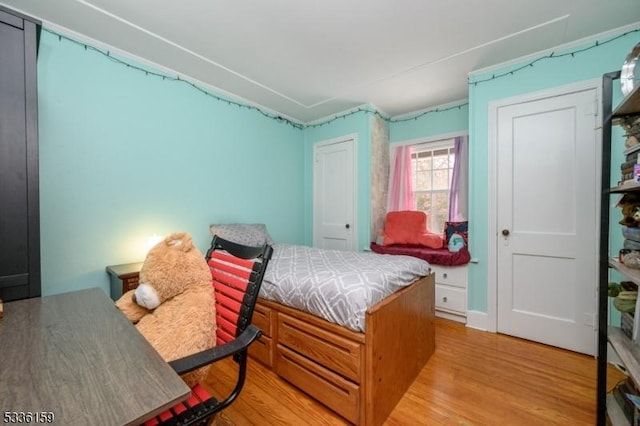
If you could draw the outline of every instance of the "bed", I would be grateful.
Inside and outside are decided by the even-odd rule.
[[[472,258],[466,246],[455,252],[450,251],[446,248],[435,249],[427,247],[404,244],[397,244],[385,246],[371,243],[371,248],[373,252],[392,255],[403,255],[417,257],[428,261],[435,276],[435,302],[436,316],[467,324],[467,298],[468,276],[468,263]]]
[[[279,376],[297,387],[353,424],[378,425],[383,423],[434,352],[435,346],[434,277],[427,262],[406,256],[393,256],[365,253],[327,251],[304,267],[295,261],[301,257],[314,256],[317,250],[302,246],[274,244],[274,255],[268,267],[252,322],[263,331],[263,336],[249,348],[250,356],[271,369]],[[306,280],[315,275],[335,274],[326,268],[336,264],[352,272],[344,287],[351,288],[358,286],[355,275],[366,275],[372,281],[375,275],[390,275],[369,264],[365,266],[355,266],[358,257],[365,257],[382,266],[382,258],[411,265],[415,269],[412,273],[398,272],[403,278],[402,284],[391,284],[387,290],[360,291],[365,300],[365,308],[358,302],[355,310],[349,312],[337,295],[326,297],[344,308],[343,312],[327,317],[320,306],[321,295],[317,294],[306,298],[312,285]],[[287,284],[286,269],[298,271],[306,268],[302,276]],[[261,244],[260,239],[243,239],[235,235],[236,242],[253,245]],[[296,293],[295,287],[302,298],[282,299],[284,293]],[[218,225],[211,232],[229,238]],[[325,276],[324,286],[331,287],[331,276]],[[264,241],[273,243],[267,235]],[[387,277],[393,280],[399,277]]]

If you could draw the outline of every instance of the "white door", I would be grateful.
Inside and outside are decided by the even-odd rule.
[[[595,354],[595,300],[597,276],[597,186],[598,182],[596,112],[597,94],[595,88],[558,96],[499,107],[497,113],[497,244],[497,327],[499,332],[587,354]]]
[[[345,138],[337,139],[319,143],[314,146],[314,246],[327,249],[352,250],[356,249],[355,214],[355,183],[356,179],[355,160],[355,135]]]

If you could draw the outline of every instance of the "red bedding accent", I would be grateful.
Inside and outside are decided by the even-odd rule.
[[[379,245],[372,241],[370,246],[371,250],[377,253],[383,254],[402,255],[407,255],[423,259],[433,265],[452,266],[457,266],[469,263],[471,257],[467,247],[462,248],[459,252],[451,252],[446,248],[436,249],[420,246],[405,244],[396,244],[385,246]]]

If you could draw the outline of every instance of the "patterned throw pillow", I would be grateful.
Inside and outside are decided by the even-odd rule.
[[[243,224],[235,223],[233,224],[214,224],[210,225],[210,232],[212,236],[217,235],[222,238],[236,243],[251,246],[261,246],[267,243],[273,246],[274,242],[268,233],[265,224]]]
[[[461,221],[457,222],[445,222],[445,245],[448,245],[451,237],[453,234],[457,234],[463,237],[465,246],[468,246],[468,221]]]

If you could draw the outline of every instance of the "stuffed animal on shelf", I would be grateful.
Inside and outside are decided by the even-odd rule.
[[[640,195],[634,192],[630,192],[624,194],[618,202],[616,206],[621,208],[623,217],[619,222],[622,225],[630,227],[636,227],[640,226]]]
[[[139,278],[140,285],[134,290],[129,291],[116,301],[116,305],[138,329],[166,361],[171,361],[215,346],[216,323],[215,314],[215,300],[211,272],[200,251],[193,244],[191,236],[187,233],[173,233],[152,248],[144,261]],[[204,367],[182,376],[187,385],[192,386],[205,379],[209,367]]]

